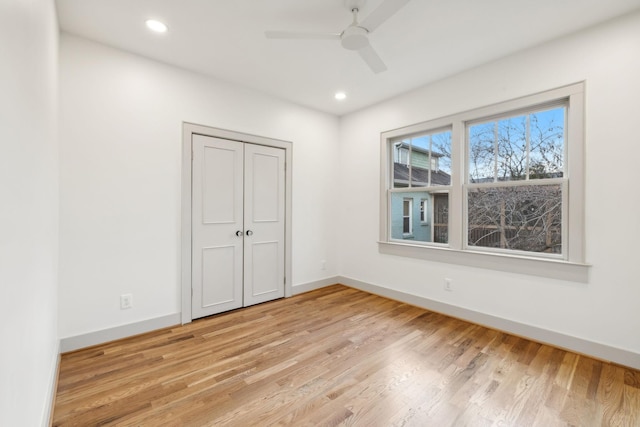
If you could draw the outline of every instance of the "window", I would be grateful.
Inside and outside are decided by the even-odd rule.
[[[393,172],[389,194],[389,203],[391,207],[391,240],[410,240],[414,242],[446,243],[446,223],[439,223],[439,239],[435,238],[434,222],[429,213],[435,214],[434,205],[437,193],[440,210],[448,208],[448,194],[451,183],[451,131],[446,128],[417,134],[392,141],[390,148],[394,154],[390,167]],[[420,224],[416,226],[412,223],[414,217],[420,218]]]
[[[405,198],[403,201],[403,235],[411,235],[413,231],[412,217],[413,201],[414,200]]]
[[[585,281],[587,272],[584,262],[583,226],[584,162],[583,141],[584,85],[581,83],[383,133],[381,143],[383,174],[381,193],[381,252],[479,266],[491,265],[499,269]],[[541,273],[541,262],[552,263],[553,267]],[[414,217],[420,217],[420,224],[411,224]]]
[[[467,205],[467,246],[473,247],[495,248],[540,253],[563,254],[562,231],[562,206],[566,203],[562,194],[566,181],[563,171],[565,131],[566,101],[552,107],[536,108],[527,112],[466,124],[467,146],[467,175],[465,184]]]

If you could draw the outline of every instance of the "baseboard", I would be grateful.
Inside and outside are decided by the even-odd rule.
[[[104,343],[163,328],[181,324],[181,314],[178,313],[170,315],[164,316],[139,322],[102,330],[92,332],[85,334],[60,339],[60,353],[64,353]],[[295,285],[292,288],[293,295],[299,294],[338,283],[339,277],[332,277],[311,282]]]
[[[307,292],[329,286],[340,282],[341,277],[336,276],[332,277],[305,283],[292,286],[292,294],[295,295]]]
[[[640,354],[623,349],[541,328],[510,320],[430,299],[341,276],[336,278],[336,282],[370,293],[409,304],[498,330],[506,332],[577,353],[640,370]]]
[[[446,303],[364,282],[344,276],[336,276],[293,286],[292,293],[296,295],[338,283],[374,294],[481,325],[575,352],[636,369],[640,369],[640,354],[627,350],[569,335],[502,318],[492,315],[460,307]],[[181,318],[179,313],[71,337],[60,339],[60,352],[63,353],[159,329],[180,324]]]
[[[86,334],[64,338],[60,339],[60,352],[64,353],[120,339],[172,326],[181,324],[181,317],[180,313],[173,314],[129,324],[92,332]]]
[[[55,356],[52,362],[51,371],[50,369],[51,375],[49,381],[49,386],[42,417],[42,426],[44,427],[51,426],[53,422],[53,409],[54,409],[57,392],[60,362],[60,343],[56,339],[56,347],[54,353]]]

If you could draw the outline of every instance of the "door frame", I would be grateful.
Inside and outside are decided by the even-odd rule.
[[[192,135],[196,134],[235,141],[284,149],[285,153],[285,262],[284,270],[285,274],[285,297],[290,297],[292,293],[291,267],[292,217],[292,150],[293,146],[291,142],[196,124],[183,121],[182,142],[181,204],[181,312],[182,324],[190,323],[192,319],[192,226],[191,222],[192,192]]]

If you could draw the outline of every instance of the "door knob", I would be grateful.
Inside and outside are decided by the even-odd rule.
[[[237,231],[236,231],[235,235],[239,237],[243,235],[243,232],[239,230]]]
[[[253,233],[253,231],[249,230],[246,231],[247,236],[251,236]]]

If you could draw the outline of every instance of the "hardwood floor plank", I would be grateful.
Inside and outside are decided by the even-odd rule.
[[[53,426],[220,426],[278,425],[405,426],[640,426],[640,372],[610,364],[339,285],[335,285],[296,296],[238,310],[63,355],[53,418]]]

